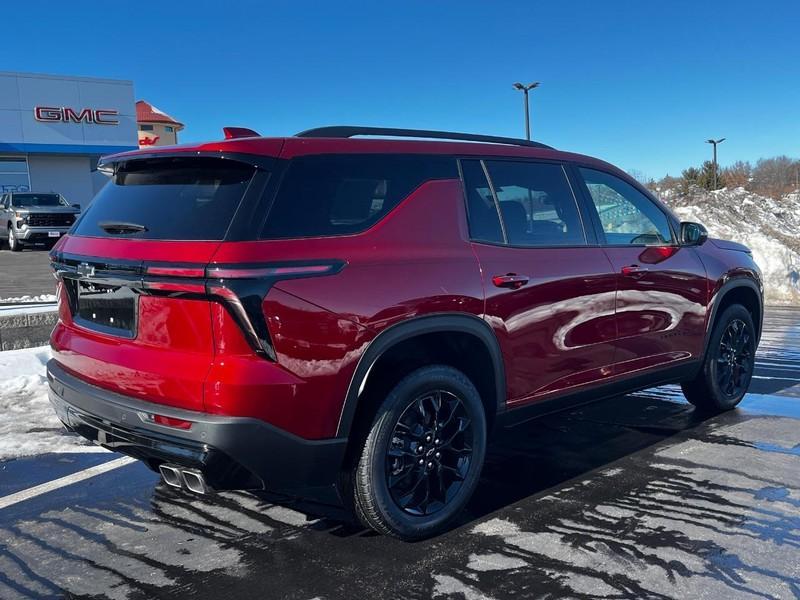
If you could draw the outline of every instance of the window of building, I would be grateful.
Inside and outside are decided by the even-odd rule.
[[[13,192],[26,192],[30,191],[30,183],[27,159],[24,157],[6,157],[0,156],[0,193]]]
[[[634,187],[620,178],[604,172],[586,168],[579,168],[596,208],[608,244],[615,245],[625,244],[644,245],[670,244],[674,239],[665,213],[657,207],[655,203]]]
[[[578,206],[562,166],[557,164],[513,161],[487,161],[486,165],[497,197],[508,243],[512,245],[533,247],[575,245],[586,245],[586,240]]]
[[[174,127],[172,126],[164,126],[165,132],[172,133],[174,132]]]
[[[150,124],[140,124],[139,126],[139,130],[142,131],[152,131],[154,130],[154,126]]]

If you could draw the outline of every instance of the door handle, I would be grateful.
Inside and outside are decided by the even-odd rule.
[[[621,267],[621,274],[627,276],[640,277],[647,273],[650,270],[646,267],[643,267],[637,264],[625,266]]]
[[[514,289],[518,289],[529,282],[529,278],[526,276],[513,273],[509,273],[504,275],[497,275],[492,277],[492,281],[495,286],[498,287]]]

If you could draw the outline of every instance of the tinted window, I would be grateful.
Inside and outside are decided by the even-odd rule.
[[[555,164],[500,161],[487,161],[487,166],[498,201],[508,241],[512,245],[529,246],[584,245],[586,241],[578,208],[563,168]]]
[[[653,245],[672,243],[672,234],[667,217],[648,197],[624,180],[604,172],[586,168],[579,168],[585,181],[598,214],[608,244],[616,245],[620,244]]]
[[[77,235],[172,240],[219,240],[223,238],[253,174],[254,167],[233,161],[200,157],[196,158],[174,158],[132,161],[124,165],[107,185],[102,188],[76,225],[75,231]],[[143,226],[146,230],[141,232],[113,233],[112,223],[126,223]]]
[[[295,158],[290,163],[282,181],[261,233],[262,238],[286,238],[343,235],[363,231],[381,219],[422,183],[431,179],[458,178],[455,162],[453,158],[416,155],[315,155]]]
[[[484,241],[498,243],[503,243],[503,235],[496,205],[491,190],[480,162],[476,160],[463,160],[461,164],[466,196],[470,235],[471,239],[478,241]]]
[[[44,207],[65,206],[68,204],[57,194],[32,194],[26,193],[22,194],[18,193],[13,195],[12,205],[16,207],[23,207],[40,206]]]

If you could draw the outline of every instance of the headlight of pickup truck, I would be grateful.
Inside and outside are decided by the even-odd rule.
[[[16,224],[17,228],[21,228],[22,226],[28,222],[28,214],[24,213],[16,212],[14,214],[17,219],[18,219]]]

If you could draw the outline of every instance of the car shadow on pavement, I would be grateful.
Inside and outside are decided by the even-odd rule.
[[[170,488],[139,463],[14,507],[0,527],[0,597],[109,596],[122,599],[174,597],[176,590],[191,590],[191,597],[293,598],[414,597],[506,597],[523,588],[552,597],[697,597],[700,589],[713,590],[709,597],[736,592],[783,598],[794,583],[791,574],[800,547],[796,464],[799,448],[795,418],[760,416],[745,410],[706,419],[680,398],[677,388],[662,388],[591,404],[506,430],[492,443],[478,491],[451,532],[411,545],[363,531],[330,509],[235,492],[198,496]],[[268,572],[268,578],[247,575]]]
[[[656,444],[673,435],[696,426],[709,418],[684,401],[678,387],[672,386],[586,404],[574,409],[552,414],[495,432],[487,450],[486,460],[478,487],[462,515],[452,527],[464,526],[526,498],[532,497]],[[320,520],[313,527],[339,537],[378,535],[355,523],[342,508],[291,499],[267,493],[258,493],[259,498],[309,514]]]

